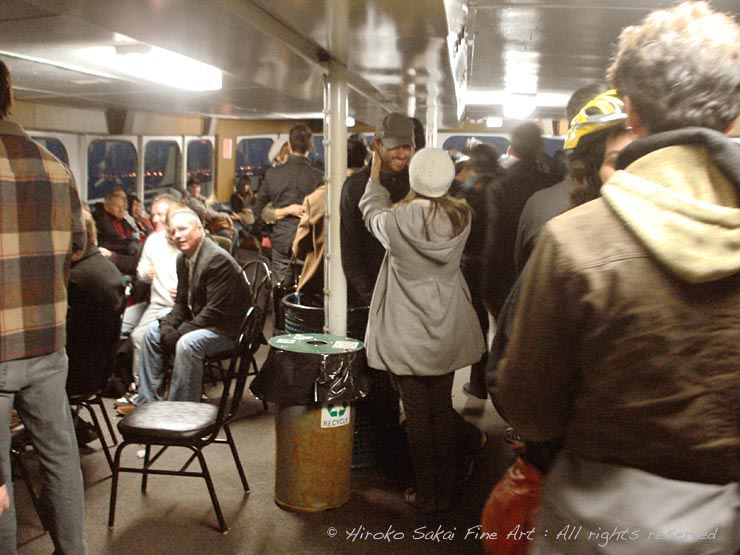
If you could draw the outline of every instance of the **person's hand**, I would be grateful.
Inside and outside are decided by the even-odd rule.
[[[2,485],[0,488],[0,515],[1,515],[8,510],[10,505],[7,487],[7,485]]]
[[[98,249],[101,254],[105,257],[109,259],[112,257],[112,252],[106,248],[104,247],[100,247],[99,245]]]
[[[297,217],[301,217],[303,214],[303,208],[301,204],[292,204],[287,207],[285,207],[289,210],[289,214]]]
[[[376,148],[373,152],[371,167],[371,171],[370,178],[374,180],[379,181],[380,177],[380,170],[382,161],[381,157],[379,153]]]
[[[176,345],[178,341],[181,336],[178,330],[173,328],[161,334],[160,339],[160,346],[164,352],[170,354],[174,354],[176,350]]]
[[[156,270],[154,266],[150,264],[148,268],[147,269],[146,274],[148,278],[153,279],[156,275]]]
[[[173,301],[174,300],[176,299],[177,292],[177,288],[169,288],[168,291]]]

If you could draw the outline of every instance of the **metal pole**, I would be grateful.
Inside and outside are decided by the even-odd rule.
[[[324,100],[325,126],[325,151],[327,155],[326,175],[327,179],[325,215],[325,227],[326,237],[324,267],[324,289],[325,327],[330,334],[346,336],[347,326],[347,286],[341,263],[340,228],[340,201],[343,184],[346,178],[347,162],[347,130],[346,125],[348,88],[346,78],[346,67],[331,60],[328,65],[329,73],[326,80]]]

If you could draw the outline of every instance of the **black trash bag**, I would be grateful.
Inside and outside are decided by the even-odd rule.
[[[250,389],[259,399],[284,405],[311,405],[332,403],[349,402],[366,396],[369,390],[370,380],[366,370],[364,351],[330,354],[297,353],[272,348],[259,373],[251,383]]]

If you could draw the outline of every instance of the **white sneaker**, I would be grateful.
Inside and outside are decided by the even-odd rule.
[[[135,404],[135,400],[138,394],[134,392],[128,392],[123,396],[115,400],[113,407],[116,408],[133,404]]]

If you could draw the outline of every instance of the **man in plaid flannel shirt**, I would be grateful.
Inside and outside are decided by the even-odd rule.
[[[13,500],[10,455],[10,418],[14,403],[33,441],[43,468],[42,504],[56,554],[83,554],[88,551],[83,539],[84,493],[77,443],[65,389],[68,368],[65,331],[67,306],[67,285],[72,257],[84,253],[85,236],[80,199],[71,171],[49,152],[29,138],[18,123],[7,120],[12,103],[11,79],[7,66],[0,60],[0,553],[14,553],[16,549],[16,520]]]

